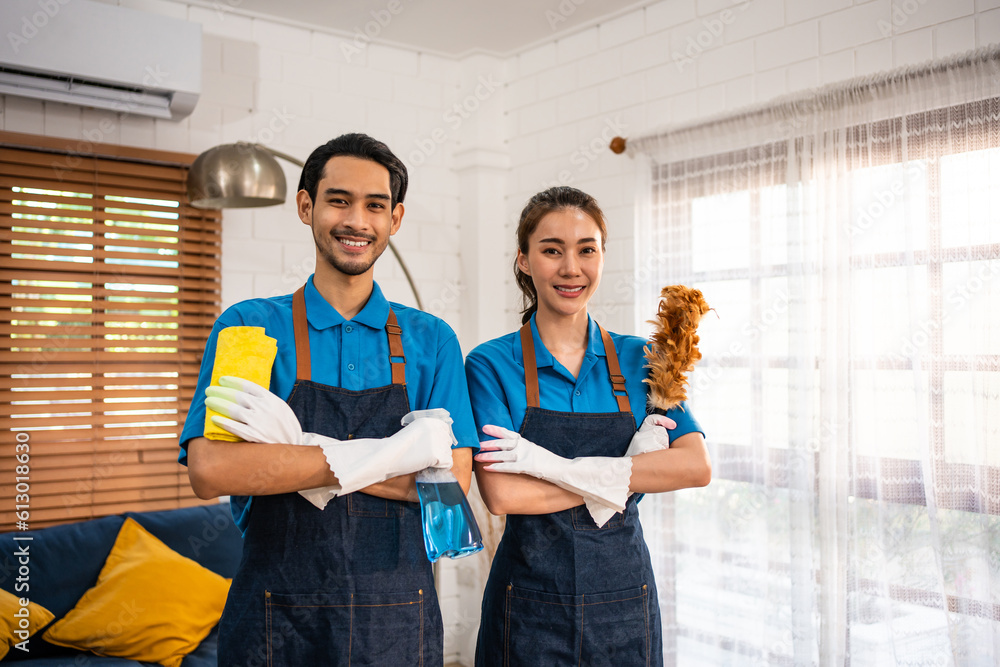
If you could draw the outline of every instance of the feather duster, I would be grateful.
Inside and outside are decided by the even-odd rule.
[[[650,385],[649,402],[652,408],[663,412],[678,405],[686,399],[687,373],[693,370],[695,364],[702,356],[697,346],[699,339],[697,328],[701,319],[710,309],[702,294],[699,290],[680,285],[673,285],[662,288],[656,319],[649,322],[657,327],[649,344],[645,348],[645,354],[650,370],[649,378],[643,381]]]

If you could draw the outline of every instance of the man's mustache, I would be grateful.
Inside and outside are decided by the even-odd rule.
[[[343,236],[366,240],[370,242],[377,240],[376,236],[370,234],[357,232],[352,230],[341,229],[339,230],[334,230],[330,232],[330,236],[334,237]]]

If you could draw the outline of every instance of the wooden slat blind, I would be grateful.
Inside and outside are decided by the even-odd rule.
[[[192,156],[114,147],[92,147],[87,154],[59,149],[52,139],[41,139],[35,148],[23,136],[0,132],[0,433],[0,531],[15,529],[15,440],[27,438],[30,449],[30,528],[123,512],[166,509],[200,503],[190,488],[184,468],[177,463],[178,439],[196,383],[203,347],[220,308],[221,212],[193,209],[185,198],[185,181]]]

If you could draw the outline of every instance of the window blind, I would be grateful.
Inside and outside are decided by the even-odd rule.
[[[195,388],[203,347],[220,308],[221,212],[192,209],[184,196],[187,168],[194,156],[109,147],[110,156],[93,147],[85,153],[63,149],[51,138],[31,147],[22,135],[0,134],[0,420],[5,435],[0,455],[0,530],[14,530],[22,500],[17,453],[28,453],[30,528],[130,511],[167,509],[199,503],[190,488],[185,469],[177,463],[178,437]]]

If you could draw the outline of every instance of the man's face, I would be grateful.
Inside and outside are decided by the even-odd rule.
[[[298,213],[301,220],[312,228],[315,243],[319,254],[330,266],[346,275],[360,275],[368,272],[387,246],[390,236],[395,234],[400,225],[404,207],[399,203],[392,211],[389,171],[377,162],[346,156],[335,156],[326,163],[321,179],[317,186],[316,199],[313,203],[304,189],[297,194]]]

